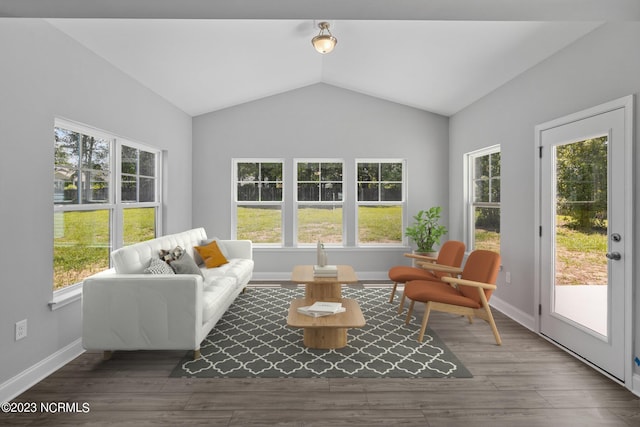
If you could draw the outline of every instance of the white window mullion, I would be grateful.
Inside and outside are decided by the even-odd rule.
[[[123,217],[121,195],[121,189],[122,185],[121,180],[122,173],[121,169],[122,155],[122,145],[118,139],[114,143],[114,164],[112,168],[114,172],[113,187],[114,187],[113,194],[115,202],[113,212],[112,237],[114,244],[114,249],[122,247],[124,239],[122,230],[123,226]]]

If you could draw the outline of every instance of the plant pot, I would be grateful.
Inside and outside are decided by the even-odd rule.
[[[433,257],[437,257],[438,252],[434,251],[423,252],[415,250],[412,252],[416,255],[426,256]],[[413,259],[412,261],[412,265],[413,267],[417,267],[416,261],[418,260]]]

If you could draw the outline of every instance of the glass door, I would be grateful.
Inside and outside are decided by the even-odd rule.
[[[632,231],[630,178],[628,132],[625,124],[627,111],[625,106],[616,108],[607,105],[538,126],[536,130],[540,153],[539,176],[539,219],[540,223],[537,263],[540,291],[539,309],[540,333],[624,382],[626,369],[625,360],[625,326],[629,321],[626,315],[628,311],[625,295],[630,292],[630,268]]]

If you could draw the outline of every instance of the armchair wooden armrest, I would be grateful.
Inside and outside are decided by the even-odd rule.
[[[429,256],[416,254],[412,253],[405,253],[404,256],[410,258],[419,260],[424,261],[436,262],[438,258]]]
[[[448,273],[452,275],[459,275],[463,272],[462,268],[457,267],[453,267],[445,265],[431,263],[423,262],[417,262],[418,266],[426,270],[436,271],[441,272]]]
[[[463,279],[451,277],[442,277],[441,280],[448,283],[460,285],[471,286],[479,288],[495,290],[497,287],[496,285],[480,282]]]

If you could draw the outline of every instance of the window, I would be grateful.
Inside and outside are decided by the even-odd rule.
[[[123,145],[121,147],[120,166],[121,177],[120,184],[120,200],[122,204],[122,230],[123,244],[128,245],[154,238],[156,234],[156,214],[159,206],[157,202],[158,186],[158,175],[159,153],[136,146]]]
[[[320,241],[331,244],[343,244],[343,161],[296,161],[297,203],[296,210],[297,244],[311,244]]]
[[[494,146],[486,149],[467,154],[468,193],[467,234],[467,245],[469,250],[484,249],[500,252],[500,146]]]
[[[357,242],[362,245],[379,244],[403,244],[403,220],[405,208],[405,186],[404,161],[395,160],[377,161],[356,161],[357,185]]]
[[[282,208],[284,200],[283,185],[283,160],[260,160],[256,161],[236,160],[234,164],[235,198],[235,239],[248,239],[258,244],[282,244],[283,240],[282,225],[283,221]]]
[[[147,148],[122,140],[103,132],[70,122],[56,120],[54,128],[54,268],[53,289],[59,290],[82,281],[86,277],[109,267],[111,250],[125,245],[156,237],[159,211],[159,151]]]

